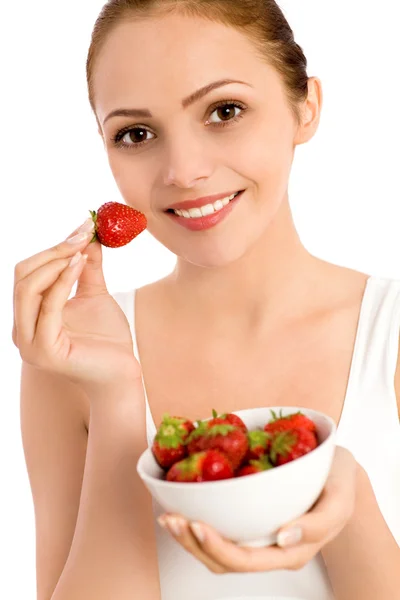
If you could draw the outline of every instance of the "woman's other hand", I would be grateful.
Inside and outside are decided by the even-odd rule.
[[[328,479],[320,496],[308,513],[281,528],[278,537],[278,544],[283,544],[285,537],[284,533],[295,527],[301,530],[301,539],[288,546],[275,545],[262,548],[253,548],[241,547],[222,537],[212,528],[202,523],[189,523],[179,515],[164,515],[158,520],[184,548],[204,564],[211,572],[219,574],[229,573],[260,572],[284,569],[291,570],[298,570],[304,567],[322,548],[336,537],[350,520],[355,507],[357,462],[351,452],[341,446],[337,446]]]

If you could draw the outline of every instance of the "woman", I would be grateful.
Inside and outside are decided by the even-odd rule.
[[[108,294],[102,271],[102,248],[97,242],[89,245],[91,222],[71,239],[21,262],[16,266],[13,339],[23,358],[21,391],[24,450],[36,506],[38,600],[119,599],[165,600],[298,599],[314,600],[394,597],[399,588],[400,526],[396,518],[400,498],[398,472],[400,457],[398,418],[400,370],[397,366],[400,295],[400,282],[376,278],[320,260],[305,249],[293,224],[287,188],[296,146],[311,140],[318,127],[322,103],[321,82],[306,73],[307,61],[279,7],[273,0],[186,1],[110,0],[95,25],[87,66],[89,97],[114,177],[125,202],[146,214],[149,232],[178,257],[172,274],[133,293]],[[186,523],[180,515],[164,515],[150,500],[134,469],[137,459],[152,439],[165,410],[194,419],[208,416],[213,406],[225,412],[250,407],[297,404],[330,414],[338,426],[337,450],[327,485],[311,511],[291,524],[300,526],[303,537],[290,545],[248,550],[236,546],[203,524]],[[375,426],[377,413],[386,438],[378,441]],[[75,298],[68,299],[75,280],[79,280]]]

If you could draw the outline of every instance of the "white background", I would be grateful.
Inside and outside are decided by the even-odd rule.
[[[85,61],[93,24],[103,4],[102,0],[70,0],[66,2],[20,0],[2,5],[0,29],[1,82],[0,111],[1,117],[0,232],[2,309],[0,313],[1,399],[0,451],[1,469],[0,513],[0,598],[35,600],[35,564],[34,515],[20,437],[19,412],[20,355],[11,342],[13,271],[17,262],[62,240],[89,216],[88,209],[96,209],[106,201],[122,201],[112,177],[87,99],[85,76]],[[323,83],[324,105],[320,129],[313,140],[297,150],[290,186],[290,194],[295,220],[303,242],[310,251],[326,260],[384,277],[400,278],[400,211],[399,168],[400,110],[398,22],[395,0],[368,1],[364,0],[281,0],[281,5],[309,61],[308,75],[318,75]],[[173,268],[174,257],[145,231],[133,244],[121,249],[104,252],[104,269],[110,292],[129,290],[164,276]]]

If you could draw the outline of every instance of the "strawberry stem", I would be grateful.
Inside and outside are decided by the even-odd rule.
[[[278,418],[275,412],[275,410],[274,412],[271,408],[270,411],[272,415],[272,420],[271,420],[272,422],[277,420]]]

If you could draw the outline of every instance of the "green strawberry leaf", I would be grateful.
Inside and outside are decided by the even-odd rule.
[[[262,431],[255,430],[248,432],[248,436],[249,446],[252,450],[255,448],[260,446],[265,449],[267,448],[268,442],[271,436],[269,433]]]
[[[186,445],[190,444],[190,442],[204,435],[205,435],[208,430],[207,422],[203,421],[199,421],[201,420],[197,421],[197,426],[190,434],[186,439],[185,442]]]
[[[225,436],[234,431],[239,429],[237,427],[230,424],[218,424],[211,427],[211,428],[207,430],[207,437],[210,436],[221,435]]]
[[[281,455],[285,458],[292,449],[298,438],[290,431],[279,432],[274,438],[271,446],[270,455],[272,462],[276,463],[277,454]]]

